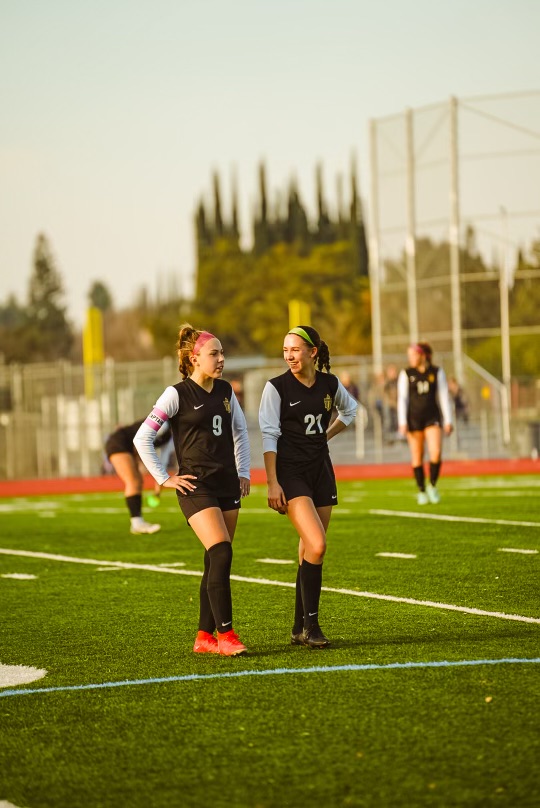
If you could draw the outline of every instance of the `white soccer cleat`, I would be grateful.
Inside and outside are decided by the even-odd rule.
[[[133,534],[152,534],[157,533],[161,529],[161,525],[149,523],[145,521],[142,517],[132,519],[130,531]]]
[[[436,487],[431,484],[427,486],[427,495],[430,503],[434,504],[438,504],[440,501],[440,495]]]
[[[424,505],[428,504],[429,501],[427,493],[424,491],[420,491],[417,495],[417,501],[418,505]]]

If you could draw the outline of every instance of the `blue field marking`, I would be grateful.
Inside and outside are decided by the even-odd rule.
[[[8,697],[43,693],[90,690],[130,686],[206,680],[225,679],[255,676],[344,672],[351,672],[379,670],[442,668],[476,666],[487,665],[540,663],[540,657],[536,658],[510,658],[448,661],[414,662],[379,664],[350,664],[334,666],[316,666],[305,668],[282,668],[259,670],[246,670],[207,674],[190,674],[175,676],[136,680],[128,680],[80,685],[61,686],[45,688],[23,689],[13,689],[0,691],[0,697]]]

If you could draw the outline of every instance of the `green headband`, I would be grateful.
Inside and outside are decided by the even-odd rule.
[[[287,333],[292,334],[298,335],[314,347],[317,347],[306,331],[300,327],[295,327]]]

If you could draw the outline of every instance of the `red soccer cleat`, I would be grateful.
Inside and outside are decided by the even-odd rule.
[[[193,650],[196,653],[212,653],[216,654],[219,653],[218,641],[213,635],[203,631],[198,631]]]
[[[225,633],[218,633],[218,640],[219,654],[227,656],[233,656],[243,654],[247,652],[247,649],[240,640],[237,634],[232,630]]]

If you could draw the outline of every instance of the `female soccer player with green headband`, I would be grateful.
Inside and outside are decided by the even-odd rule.
[[[285,338],[283,352],[289,370],[267,382],[262,397],[259,416],[268,486],[268,506],[280,513],[286,513],[299,535],[299,565],[296,583],[295,615],[291,638],[293,644],[322,648],[330,644],[324,635],[319,624],[319,602],[322,584],[322,568],[326,547],[326,534],[333,506],[337,504],[336,482],[328,448],[328,441],[348,426],[354,419],[358,405],[336,376],[330,373],[330,359],[328,347],[311,326],[297,326],[289,331]],[[338,413],[336,420],[330,425],[331,412],[335,405]]]

